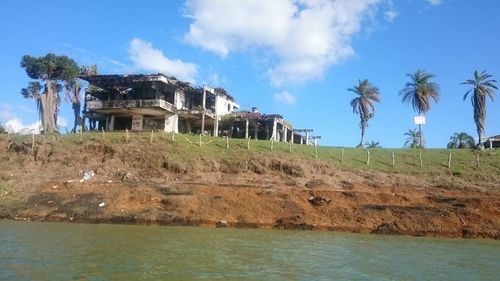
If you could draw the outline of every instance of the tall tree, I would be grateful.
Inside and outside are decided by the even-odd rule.
[[[413,74],[407,74],[408,77],[410,77],[410,82],[407,82],[404,87],[400,92],[403,103],[407,103],[412,105],[414,111],[420,115],[425,115],[430,109],[430,103],[431,99],[437,103],[439,100],[439,87],[437,83],[430,81],[436,76],[423,70],[418,70]],[[419,135],[421,139],[423,136],[421,125],[419,123]],[[424,144],[422,140],[420,140],[420,144]]]
[[[73,79],[64,83],[66,83],[65,100],[69,102],[71,102],[74,116],[74,125],[71,131],[73,133],[75,133],[78,125],[80,122],[81,118],[80,114],[81,106],[81,98],[80,93],[82,86],[80,79],[76,78]]]
[[[403,134],[407,137],[404,144],[405,147],[415,148],[424,146],[424,140],[420,133],[421,132],[416,129],[409,129],[408,132],[407,132]]]
[[[354,93],[357,96],[351,100],[350,104],[355,114],[359,114],[360,118],[361,138],[360,142],[358,147],[363,147],[363,142],[366,128],[367,128],[369,119],[370,119],[374,116],[375,108],[375,103],[381,101],[379,90],[376,86],[372,85],[367,79],[363,80],[359,80],[358,84],[347,90]]]
[[[473,137],[468,134],[464,132],[460,132],[462,133],[454,133],[454,135],[450,137],[450,141],[447,146],[447,148],[452,149],[459,148],[457,149],[472,148],[474,147],[474,141]]]
[[[42,57],[34,57],[27,55],[23,56],[21,60],[21,65],[25,70],[27,74],[34,81],[30,81],[27,87],[21,90],[21,94],[26,98],[30,98],[36,101],[44,133],[55,132],[60,105],[60,98],[59,94],[62,89],[65,82],[73,80],[79,73],[79,68],[75,61],[66,56],[60,56],[50,53]]]
[[[465,100],[472,91],[471,102],[473,107],[474,115],[474,119],[478,136],[478,147],[483,149],[482,138],[485,130],[486,108],[486,99],[487,95],[493,102],[495,94],[494,90],[498,89],[495,84],[498,81],[491,79],[492,75],[488,74],[485,70],[480,73],[474,71],[474,79],[469,79],[460,84],[471,85],[473,88],[467,91],[463,98]]]

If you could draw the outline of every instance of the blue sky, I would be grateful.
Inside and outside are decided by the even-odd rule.
[[[3,43],[0,49],[0,94],[0,122],[28,126],[37,121],[35,101],[22,98],[20,90],[30,81],[19,64],[23,55],[41,56],[49,52],[71,56],[80,64],[97,64],[101,73],[153,73],[162,72],[192,81],[198,85],[206,84],[227,88],[245,110],[257,105],[263,113],[281,113],[297,128],[314,128],[316,134],[323,137],[320,143],[325,145],[354,146],[359,143],[359,117],[353,114],[349,104],[354,95],[346,90],[357,83],[358,79],[367,79],[380,88],[382,99],[367,130],[366,141],[377,140],[385,147],[402,147],[405,138],[403,134],[413,127],[414,113],[409,105],[402,104],[398,94],[407,79],[405,75],[421,68],[434,73],[441,90],[441,100],[431,107],[424,130],[427,147],[444,147],[453,133],[463,131],[476,136],[470,101],[461,100],[468,87],[458,84],[471,76],[474,70],[485,70],[500,78],[500,38],[498,34],[500,19],[496,14],[500,9],[500,2],[491,0],[392,0],[286,0],[264,1],[257,0],[233,1],[210,0],[170,1],[67,1],[6,1],[0,3],[0,37]],[[486,135],[500,135],[500,101],[487,103]],[[68,123],[72,122],[71,105],[63,102],[61,115]]]

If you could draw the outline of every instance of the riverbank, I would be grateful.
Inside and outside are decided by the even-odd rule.
[[[32,149],[31,137],[0,137],[0,217],[18,220],[59,221],[93,223],[109,223],[271,228],[344,231],[348,232],[500,239],[500,155],[490,152],[481,155],[481,167],[476,167],[474,151],[453,151],[454,166],[447,168],[448,150],[423,150],[425,165],[421,167],[413,161],[419,150],[373,150],[370,166],[365,164],[365,152],[360,149],[346,149],[343,161],[339,157],[340,149],[321,148],[316,160],[313,147],[294,145],[290,154],[288,144],[275,144],[271,153],[268,141],[251,141],[249,150],[245,140],[230,140],[229,150],[222,139],[203,138],[201,148],[197,142],[198,137],[178,135],[174,142],[167,135],[159,134],[151,141],[149,134],[134,134],[126,141],[118,134],[105,134],[104,141],[100,134],[86,134],[81,144],[78,135],[38,139]],[[390,160],[393,151],[399,163],[392,167]]]

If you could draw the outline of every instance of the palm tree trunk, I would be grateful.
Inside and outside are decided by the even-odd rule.
[[[366,125],[365,122],[361,121],[361,136],[360,145],[359,143],[358,147],[363,147],[364,138]]]
[[[422,128],[420,123],[419,126],[419,144],[420,148],[423,148],[422,139]]]

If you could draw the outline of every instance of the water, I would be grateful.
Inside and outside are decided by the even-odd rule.
[[[483,240],[461,240],[369,235],[347,234],[328,232],[234,229],[214,229],[186,227],[129,226],[121,225],[97,225],[0,221],[0,280],[191,280],[195,279],[254,280],[500,280],[500,242]]]

